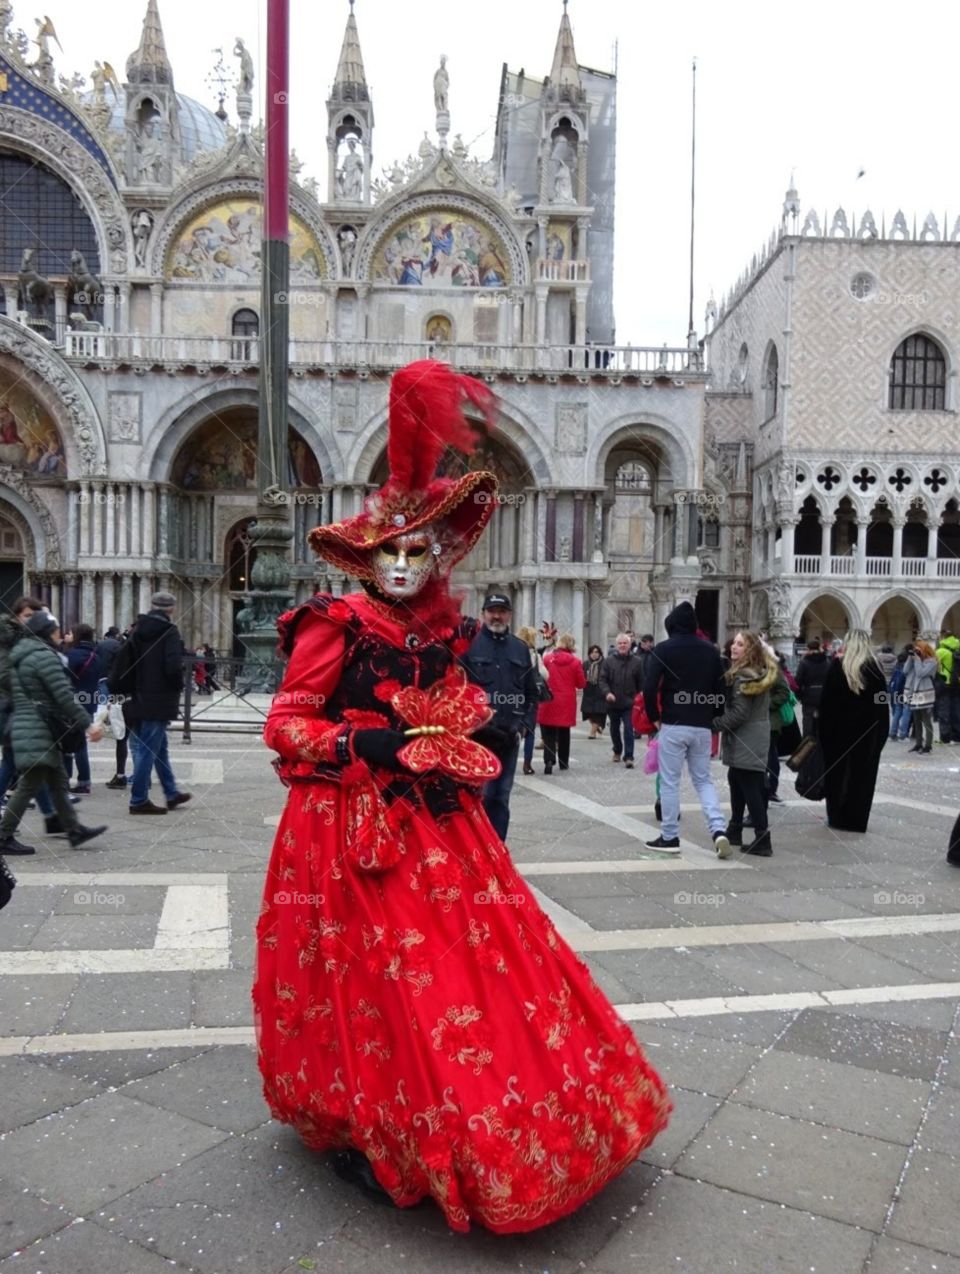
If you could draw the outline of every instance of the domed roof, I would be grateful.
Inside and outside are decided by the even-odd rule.
[[[181,159],[186,163],[191,163],[198,153],[219,150],[228,140],[226,125],[212,110],[195,100],[180,93],[176,93],[181,144]],[[114,101],[108,90],[107,103],[111,109],[111,117],[107,126],[111,132],[124,133],[126,104],[122,97]],[[93,102],[93,93],[87,93],[84,97],[85,103]]]

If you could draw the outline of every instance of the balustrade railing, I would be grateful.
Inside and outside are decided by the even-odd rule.
[[[854,556],[834,555],[829,558],[829,572],[831,575],[844,576],[853,576],[855,573],[855,568],[856,562]]]
[[[960,578],[960,558],[944,558],[937,561],[937,573],[940,578]]]
[[[905,557],[901,559],[901,573],[904,577],[911,578],[916,578],[925,577],[927,573],[927,559],[919,557],[915,558]]]
[[[565,282],[590,282],[590,260],[573,259],[567,260],[555,260],[547,258],[539,258],[536,262],[536,274],[538,281]]]
[[[868,577],[879,577],[890,576],[892,573],[892,558],[886,557],[869,556],[865,559],[866,573]]]
[[[462,370],[500,370],[522,372],[589,372],[657,378],[704,373],[698,353],[683,347],[653,347],[588,344],[578,345],[369,341],[290,341],[289,358],[293,366],[332,366],[394,369],[421,358],[437,357]],[[215,337],[69,331],[64,336],[64,355],[83,361],[182,363],[255,365],[259,359],[259,341],[252,337]]]
[[[820,574],[820,555],[795,555],[794,562],[794,566],[796,574]]]

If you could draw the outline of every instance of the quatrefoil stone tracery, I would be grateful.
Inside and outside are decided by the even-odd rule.
[[[817,475],[817,482],[824,487],[827,492],[832,491],[833,487],[840,484],[842,478],[833,467],[828,465],[823,471]]]
[[[876,483],[876,477],[865,465],[859,472],[854,475],[853,480],[854,484],[859,487],[861,493],[866,493],[870,487]]]
[[[912,482],[912,476],[899,466],[894,473],[890,475],[888,481],[890,485],[894,487],[898,494],[902,493]]]
[[[949,477],[938,468],[934,468],[923,480],[924,484],[928,486],[935,496],[943,486],[949,485]]]

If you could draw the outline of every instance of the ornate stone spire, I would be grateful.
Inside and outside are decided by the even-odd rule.
[[[563,11],[555,49],[548,92],[553,100],[581,101],[584,96],[575,49],[572,29],[567,11],[567,0],[564,0]]]
[[[173,72],[168,58],[156,0],[148,0],[139,47],[127,60],[126,69],[127,79],[130,84],[158,84],[173,85]]]
[[[366,82],[363,61],[354,9],[354,0],[350,0],[350,11],[346,26],[335,79],[330,100],[336,102],[361,102],[369,100],[369,94]]]

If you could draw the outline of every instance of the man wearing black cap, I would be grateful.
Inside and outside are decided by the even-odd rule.
[[[150,613],[139,616],[128,641],[117,654],[108,681],[110,692],[124,698],[124,713],[129,725],[134,762],[129,811],[135,815],[162,815],[191,799],[190,794],[178,791],[168,755],[167,725],[177,716],[183,684],[183,642],[172,617],[176,602],[172,594],[160,590],[152,596]],[[150,801],[151,774],[155,766],[166,800],[165,807]]]
[[[491,823],[501,840],[505,842],[509,823],[509,799],[514,780],[520,739],[535,726],[538,697],[530,651],[524,642],[510,633],[509,627],[512,615],[512,604],[506,594],[493,592],[483,600],[482,623],[474,628],[475,635],[461,662],[470,680],[484,688],[494,714],[489,724],[473,736],[496,754],[502,766],[501,776],[487,783],[484,789],[483,804]]]

